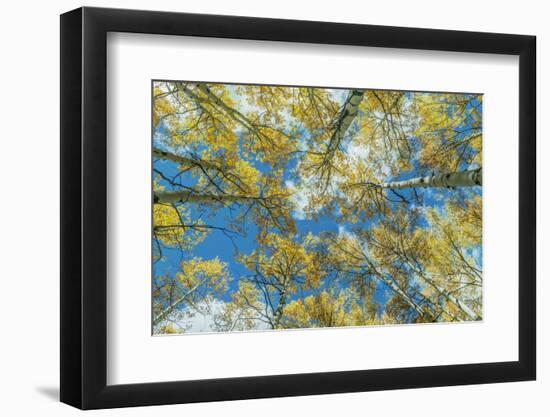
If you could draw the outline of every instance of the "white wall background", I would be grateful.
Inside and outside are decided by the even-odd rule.
[[[0,409],[3,415],[76,415],[78,411],[58,402],[59,223],[59,14],[82,5],[78,1],[62,0],[55,3],[32,1],[4,2],[0,19],[1,65],[0,113],[2,145],[0,175],[3,190],[0,207],[1,255],[0,313],[2,328],[2,342],[0,346]],[[243,15],[393,25],[533,34],[538,36],[538,157],[539,165],[538,194],[539,229],[538,342],[538,381],[534,382],[291,398],[99,411],[93,415],[126,415],[131,416],[188,415],[269,416],[292,415],[377,414],[418,416],[549,415],[550,369],[548,355],[550,340],[550,303],[544,303],[544,294],[550,294],[549,267],[544,258],[550,249],[550,220],[540,215],[550,209],[550,194],[542,192],[550,177],[550,166],[541,163],[550,152],[550,146],[541,139],[550,133],[543,120],[548,113],[543,97],[550,95],[550,84],[544,79],[543,72],[548,72],[550,31],[543,2],[534,0],[487,2],[468,0],[454,2],[393,0],[388,2],[318,0],[314,2],[287,0],[264,2],[249,0],[204,0],[191,2],[160,0],[88,1],[86,5],[207,13]]]

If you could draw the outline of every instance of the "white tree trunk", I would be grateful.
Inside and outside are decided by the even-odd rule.
[[[482,318],[476,313],[468,306],[463,302],[459,299],[445,290],[439,287],[434,281],[427,277],[423,274],[420,274],[421,278],[429,284],[433,288],[442,296],[448,301],[453,304],[464,314],[471,320],[476,321]]]
[[[186,203],[186,202],[193,203],[215,203],[230,204],[235,203],[250,202],[258,199],[257,197],[225,194],[196,193],[187,190],[180,190],[176,191],[154,192],[153,199],[154,203],[172,204],[181,202]]]
[[[417,303],[413,301],[411,297],[403,291],[397,283],[392,279],[385,277],[381,274],[375,274],[375,276],[390,288],[393,292],[397,294],[412,308],[421,316],[425,313],[423,310]]]
[[[416,303],[401,287],[396,281],[393,277],[386,276],[376,268],[376,267],[369,257],[368,254],[362,245],[360,243],[361,251],[362,255],[367,264],[369,269],[373,276],[379,280],[391,289],[394,293],[398,295],[413,309],[421,316],[425,313],[421,306]]]
[[[183,302],[199,288],[202,284],[206,282],[206,280],[202,280],[193,287],[182,296],[166,308],[153,318],[153,326],[158,324],[165,319]]]
[[[227,194],[197,193],[190,190],[177,190],[179,191],[154,192],[154,203],[160,203],[169,204],[181,202],[198,203],[216,203],[229,204],[243,202],[249,202],[258,198],[251,196]],[[174,162],[182,166],[199,169],[203,171],[210,170],[217,171],[223,175],[229,175],[224,171],[224,167],[222,167],[210,162],[183,156],[161,150],[157,148],[153,148],[152,152],[154,157]]]
[[[195,159],[188,157],[181,156],[176,154],[161,150],[157,148],[153,148],[152,153],[154,157],[174,162],[182,166],[193,167],[216,170],[220,171],[222,168],[213,163],[199,159]]]
[[[322,161],[315,165],[320,182],[323,186],[324,190],[329,186],[334,167],[332,162],[337,151],[338,150],[345,135],[350,126],[357,115],[359,106],[363,98],[364,92],[359,90],[350,90],[350,91],[337,119],[333,123],[333,132],[328,142],[327,147],[324,153]]]
[[[335,122],[334,131],[329,142],[327,152],[331,157],[338,148],[346,132],[357,115],[359,106],[363,98],[364,92],[359,90],[351,90],[343,106],[337,121]]]
[[[458,172],[439,174],[423,177],[414,178],[407,180],[384,183],[380,184],[380,188],[387,189],[423,188],[434,187],[446,188],[457,187],[461,187],[482,186],[482,169],[480,168],[475,170],[469,170]]]
[[[223,111],[236,122],[255,134],[256,136],[271,140],[259,132],[254,125],[255,124],[239,111],[228,105],[220,98],[210,91],[206,84],[202,83],[190,84],[203,93],[210,100],[210,104],[213,104]],[[201,107],[205,100],[201,97],[184,83],[179,82],[175,85],[182,91],[192,100]]]
[[[279,297],[279,303],[274,313],[272,323],[272,328],[276,330],[279,326],[283,315],[283,312],[287,302],[287,290],[286,286],[285,286]]]

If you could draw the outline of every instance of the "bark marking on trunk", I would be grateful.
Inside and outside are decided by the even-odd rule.
[[[387,189],[423,188],[444,188],[463,187],[482,186],[482,170],[480,167],[479,169],[456,172],[451,173],[437,174],[429,176],[413,178],[408,180],[389,182],[380,184],[380,188]]]

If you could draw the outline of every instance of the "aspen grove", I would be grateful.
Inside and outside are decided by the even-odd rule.
[[[482,96],[477,94],[223,84],[179,81],[153,81],[152,86],[152,219],[152,301],[152,333],[216,332],[419,323],[474,321],[482,319]]]

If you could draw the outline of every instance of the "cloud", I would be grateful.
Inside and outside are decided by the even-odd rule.
[[[341,237],[346,237],[350,239],[354,239],[355,237],[355,236],[352,232],[348,231],[345,225],[338,225],[338,236]]]
[[[184,329],[186,329],[184,333],[212,333],[216,332],[215,325],[215,316],[223,312],[226,304],[223,300],[213,300],[210,304],[210,308],[208,313],[196,313],[191,317],[185,317],[176,323]],[[251,331],[264,330],[271,330],[268,324],[262,321],[256,320],[255,328]]]
[[[341,105],[344,103],[349,93],[349,90],[343,89],[327,89],[328,93],[331,97],[331,98],[337,102]]]
[[[224,301],[214,300],[210,305],[210,312],[205,314],[197,313],[192,317],[185,319],[184,323],[186,328],[189,329],[186,331],[190,333],[201,332],[210,332],[214,330],[213,327],[215,323],[214,321],[214,317],[222,312],[225,305]]]
[[[293,192],[291,199],[290,199],[294,206],[294,210],[292,212],[293,217],[298,220],[305,220],[307,216],[306,211],[309,201],[309,192],[303,187],[297,187],[292,180],[285,181],[285,186]]]
[[[355,140],[351,140],[349,144],[345,150],[346,156],[353,160],[358,161],[366,161],[369,157],[371,150],[371,148],[363,143],[359,143]],[[385,178],[390,178],[392,170],[392,165],[395,166],[398,160],[398,156],[395,154],[391,155],[391,160],[385,163],[380,162],[380,174]]]
[[[358,143],[355,141],[351,141],[346,150],[346,154],[350,157],[356,160],[363,160],[368,158],[370,151],[369,147],[368,147],[363,144]]]

